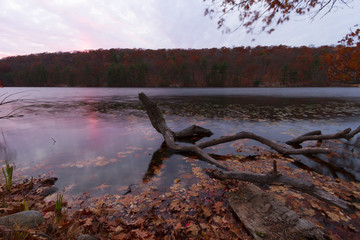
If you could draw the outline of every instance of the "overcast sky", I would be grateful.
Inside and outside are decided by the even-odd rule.
[[[335,9],[329,14],[321,18],[319,17],[312,21],[306,17],[298,18],[277,28],[272,34],[262,33],[255,35],[247,34],[241,29],[231,34],[223,34],[221,30],[217,30],[217,20],[204,16],[204,11],[207,5],[201,0],[47,0],[0,0],[0,59],[7,56],[22,55],[34,53],[113,48],[142,48],[146,49],[171,48],[202,48],[243,46],[272,45],[306,46],[313,45],[318,46],[336,44],[349,30],[353,25],[360,22],[360,1],[356,0],[350,4],[351,8]],[[231,26],[232,22],[227,22]],[[234,25],[238,22],[234,21]]]

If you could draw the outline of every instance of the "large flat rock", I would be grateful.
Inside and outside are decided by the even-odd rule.
[[[255,239],[282,239],[286,240],[290,239],[294,240],[299,239],[324,239],[322,231],[316,227],[313,223],[305,219],[300,218],[295,212],[289,209],[279,200],[272,195],[262,190],[253,184],[241,183],[242,187],[241,190],[229,193],[226,196],[231,206],[241,221],[245,226],[253,235]]]

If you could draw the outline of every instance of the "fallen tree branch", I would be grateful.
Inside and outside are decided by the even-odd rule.
[[[286,143],[290,145],[297,145],[305,141],[313,140],[322,141],[320,140],[339,139],[344,139],[349,140],[355,136],[356,134],[360,132],[360,126],[352,132],[350,128],[345,129],[342,131],[334,134],[330,134],[324,135],[319,130],[307,133],[286,142]]]
[[[274,161],[272,173],[266,174],[261,174],[245,172],[232,171],[226,166],[216,160],[202,150],[204,148],[241,139],[251,139],[266,145],[280,153],[288,155],[301,154],[330,153],[330,149],[326,148],[311,148],[291,149],[280,145],[270,140],[250,132],[241,132],[230,136],[226,136],[196,144],[190,145],[180,145],[175,142],[183,137],[187,138],[203,134],[208,135],[212,135],[211,131],[194,125],[181,131],[177,132],[172,131],[167,125],[164,117],[157,104],[153,102],[143,93],[139,93],[139,98],[145,109],[152,125],[159,133],[163,135],[167,147],[174,152],[187,153],[195,153],[201,158],[227,171],[213,170],[209,170],[208,174],[212,177],[224,180],[227,179],[235,179],[254,183],[269,184],[278,184],[287,185],[297,190],[311,195],[323,201],[350,212],[354,209],[354,206],[332,195],[317,187],[311,182],[281,175],[277,170],[276,160]],[[300,233],[309,233],[308,237],[316,239],[323,239],[322,231],[309,221],[299,218],[297,214],[278,203],[279,201],[272,200],[271,194],[267,193],[267,197],[265,199],[263,193],[257,193],[258,199],[264,199],[257,205],[250,202],[254,195],[252,189],[250,198],[245,201],[239,201],[239,197],[243,196],[246,190],[242,189],[240,193],[234,195],[229,197],[230,204],[236,213],[246,226],[253,233],[255,238],[259,239],[257,230],[259,226],[268,234],[277,232],[279,227],[284,234],[290,236],[299,236]],[[241,218],[246,213],[251,216],[258,211],[259,206],[267,205],[276,210],[271,215],[278,216],[278,222],[287,223],[291,222],[288,226],[277,224],[275,228],[267,228],[268,224],[267,217],[258,214],[256,222],[260,224],[254,224],[253,218],[249,217]],[[318,130],[302,136],[304,137],[308,136],[313,137],[322,134]],[[347,129],[345,134],[350,134],[355,133]],[[253,208],[253,211],[248,210]]]
[[[335,197],[319,188],[315,187],[313,183],[304,180],[283,176],[277,172],[276,161],[274,163],[273,172],[269,174],[261,174],[244,172],[232,171],[226,166],[216,160],[201,149],[216,145],[241,139],[252,139],[264,144],[279,152],[286,155],[301,154],[330,153],[330,149],[326,148],[313,148],[291,149],[282,146],[256,134],[248,132],[242,132],[229,136],[225,136],[215,139],[192,145],[187,145],[183,146],[176,143],[176,133],[169,128],[162,113],[155,102],[151,101],[144,93],[140,93],[139,98],[142,103],[153,126],[157,131],[163,135],[167,147],[173,151],[178,152],[194,153],[209,162],[226,171],[223,172],[218,170],[212,171],[211,176],[220,179],[236,179],[242,181],[252,182],[264,184],[277,184],[288,185],[295,189],[312,195],[328,203],[348,211],[351,211],[353,206],[342,200]],[[196,126],[191,126],[191,127],[177,133],[183,137],[184,136],[189,137],[197,134],[197,131],[211,133],[210,131]],[[301,137],[312,137],[323,136],[318,130],[304,135]],[[349,128],[334,136],[343,136],[343,134],[349,134],[351,130]]]
[[[196,154],[205,160],[213,164],[222,169],[228,170],[228,167],[227,167],[213,158],[196,145],[190,145],[184,146],[178,145],[175,141],[176,135],[167,125],[162,113],[158,107],[156,103],[152,102],[144,93],[140,93],[139,98],[143,105],[153,126],[158,132],[162,134],[165,140],[167,146],[172,150],[178,152],[191,152]],[[195,127],[192,129],[196,129]]]
[[[294,155],[311,154],[324,153],[326,154],[331,152],[331,150],[327,148],[321,148],[313,147],[297,149],[287,148],[280,145],[270,140],[250,132],[241,132],[234,135],[226,136],[204,142],[197,144],[197,146],[201,148],[205,148],[211,146],[233,141],[241,139],[251,139],[259,142],[270,147],[280,153],[287,155]]]
[[[358,127],[354,130],[345,136],[344,138],[348,140],[352,139],[356,134],[360,133],[360,126]]]
[[[176,137],[185,137],[193,136],[200,133],[211,134],[211,131],[195,125],[185,129],[176,133],[171,130],[167,125],[162,113],[155,102],[151,101],[144,93],[140,93],[139,98],[142,103],[153,126],[158,132],[162,134],[169,148],[175,151],[184,152],[192,152],[198,154],[203,158],[217,165],[222,165],[203,151],[201,149],[212,146],[241,139],[252,139],[266,145],[280,153],[287,155],[307,154],[326,153],[331,153],[330,149],[326,148],[307,148],[297,149],[287,148],[276,143],[270,140],[250,132],[241,132],[234,135],[229,136],[225,136],[215,139],[207,141],[191,146],[181,146],[175,143]]]
[[[299,191],[304,192],[317,198],[325,202],[333,205],[350,212],[355,208],[351,204],[336,197],[315,186],[312,182],[296,178],[286,176],[279,174],[275,174],[269,173],[269,174],[247,173],[249,172],[231,171],[209,170],[207,172],[209,176],[220,180],[233,179],[255,183],[264,184],[275,185],[279,184],[283,185],[287,185],[294,189]]]

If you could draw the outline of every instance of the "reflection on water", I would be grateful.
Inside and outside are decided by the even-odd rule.
[[[25,116],[0,121],[0,129],[3,133],[0,148],[0,161],[9,160],[17,165],[15,173],[19,175],[35,176],[48,172],[55,175],[59,178],[57,185],[75,192],[115,192],[123,186],[147,180],[160,175],[167,182],[171,182],[180,174],[186,173],[192,167],[179,156],[161,148],[163,138],[152,127],[137,98],[137,94],[143,91],[155,100],[165,112],[169,126],[176,131],[195,123],[215,132],[212,138],[241,131],[250,131],[282,143],[295,136],[314,130],[321,129],[325,133],[332,133],[348,127],[353,128],[359,126],[360,106],[360,88],[328,88],[324,89],[312,88],[278,89],[115,89],[97,88],[4,88],[9,94],[27,90],[25,98],[30,101],[16,102],[0,109],[1,116],[7,111],[21,107],[18,111]],[[313,161],[305,157],[296,157],[301,167],[308,166],[324,174],[351,179],[360,179],[359,138],[343,146],[333,158]],[[217,154],[236,153],[236,144],[226,144],[215,149]],[[327,168],[326,161],[334,162],[339,168],[335,170]],[[255,142],[249,141],[249,145],[260,145]]]

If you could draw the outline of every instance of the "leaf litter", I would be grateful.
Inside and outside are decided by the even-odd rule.
[[[55,239],[74,238],[79,234],[89,234],[100,239],[252,239],[229,205],[224,196],[225,192],[240,190],[238,182],[233,180],[223,181],[212,179],[198,166],[199,160],[185,157],[185,162],[191,166],[191,173],[180,174],[167,188],[161,187],[162,178],[161,174],[148,181],[134,186],[128,194],[104,194],[100,196],[91,197],[86,194],[78,196],[65,195],[66,203],[64,207],[64,214],[58,223],[52,208],[54,204],[54,197],[45,199],[34,190],[28,190],[28,183],[18,183],[9,194],[3,188],[1,192],[2,204],[0,210],[2,216],[21,211],[21,202],[26,198],[29,202],[30,209],[42,212],[45,217],[45,222],[38,227],[37,232],[41,232]],[[311,196],[283,186],[259,186],[266,191],[272,192],[278,198],[301,217],[308,219],[314,223],[324,231],[330,239],[359,239],[360,227],[360,187],[359,183],[335,179],[312,172],[290,167],[289,163],[295,160],[271,152],[261,151],[254,161],[248,162],[244,161],[240,158],[228,159],[224,162],[236,170],[264,173],[272,171],[272,159],[276,159],[278,163],[278,171],[282,174],[313,181],[316,186],[328,191],[338,197],[351,202],[359,208],[352,213],[347,213],[336,207],[331,206]],[[26,239],[41,239],[32,234]],[[34,183],[35,187],[43,179],[36,179]],[[109,186],[104,184],[98,187],[105,189]]]

